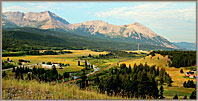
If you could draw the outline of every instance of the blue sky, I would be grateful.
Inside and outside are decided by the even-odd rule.
[[[181,41],[190,42],[194,42],[195,44],[196,38],[196,2],[21,2],[3,2],[2,6],[3,12],[11,11],[30,12],[40,12],[49,10],[50,11],[63,18],[69,22],[73,24],[74,23],[80,23],[85,21],[96,20],[102,20],[111,24],[118,25],[131,24],[129,23],[138,22],[146,26],[158,34],[166,38],[172,42],[183,42]]]

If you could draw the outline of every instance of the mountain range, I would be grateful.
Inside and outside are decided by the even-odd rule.
[[[88,21],[81,23],[72,24],[67,21],[64,19],[49,11],[45,11],[43,12],[30,12],[26,13],[20,12],[8,12],[2,13],[2,22],[3,28],[14,28],[29,27],[41,29],[47,29],[55,31],[71,33],[83,36],[97,36],[113,40],[121,40],[127,42],[133,42],[156,46],[164,47],[169,48],[178,49],[180,48],[166,39],[145,26],[137,22],[125,25],[116,25],[110,24],[101,20]]]
[[[171,43],[176,44],[174,45],[180,48],[180,49],[189,50],[196,50],[196,43],[184,42],[173,42]]]

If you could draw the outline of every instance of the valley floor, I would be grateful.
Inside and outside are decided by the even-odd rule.
[[[31,81],[19,80],[12,78],[3,78],[2,83],[3,95],[3,99],[58,99],[124,99],[121,97],[111,97],[104,94],[100,94],[95,91],[80,90],[75,84],[69,84],[71,83],[63,84],[56,84],[54,85],[50,83],[38,82],[33,80]],[[165,99],[172,99],[175,94],[177,94],[180,99],[181,97],[181,99],[185,96],[189,97],[194,89],[195,88],[184,88],[183,85],[184,81],[187,81],[191,78],[184,78],[185,73],[187,72],[191,69],[183,69],[184,73],[180,73],[180,68],[169,67],[168,64],[168,60],[169,62],[168,55],[164,57],[158,54],[154,55],[156,56],[151,57],[151,55],[144,57],[132,57],[134,58],[128,57],[124,58],[104,59],[89,59],[89,64],[93,64],[101,69],[102,69],[112,64],[114,64],[122,60],[128,60],[120,63],[120,64],[124,63],[128,66],[130,65],[133,67],[134,64],[146,63],[151,66],[151,65],[155,65],[161,67],[159,68],[165,67],[165,68],[167,72],[173,80],[172,87],[170,87],[164,86],[164,95]],[[30,60],[32,62],[26,65],[39,64],[41,64],[41,62],[53,62],[64,63],[64,64],[68,63],[71,65],[62,69],[57,68],[59,74],[63,74],[66,70],[67,72],[80,71],[85,67],[81,66],[78,66],[77,59],[82,56],[88,56],[89,54],[93,55],[106,54],[109,52],[95,52],[88,50],[68,50],[73,52],[72,54],[54,55],[29,56],[3,57],[3,60],[6,60],[8,58],[14,61],[18,61],[20,59]],[[194,79],[190,79],[193,80],[196,84],[196,78]],[[12,72],[9,70],[5,72],[7,73]]]

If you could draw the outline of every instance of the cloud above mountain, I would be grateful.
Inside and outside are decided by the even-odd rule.
[[[188,6],[180,7],[185,4],[184,3],[180,3],[178,7],[178,3],[174,3],[167,2],[169,3],[153,3],[138,5],[137,6],[125,7],[113,8],[108,10],[100,11],[95,13],[95,16],[100,18],[103,19],[108,19],[108,18],[125,21],[125,19],[130,20],[134,20],[142,23],[149,26],[149,27],[154,28],[154,30],[164,36],[171,36],[169,35],[177,36],[177,34],[188,34],[190,38],[195,37],[195,31],[196,27],[195,26],[196,16],[195,14],[196,10],[195,6]],[[176,40],[174,38],[173,36],[172,38],[168,38],[172,41]],[[180,35],[178,38],[184,39],[184,37],[180,37]],[[167,31],[161,32],[161,31],[161,30],[165,30]],[[189,28],[188,30],[185,28]],[[195,39],[196,38],[192,39],[195,40]],[[188,27],[191,26],[190,28]],[[170,29],[168,30],[165,29]]]

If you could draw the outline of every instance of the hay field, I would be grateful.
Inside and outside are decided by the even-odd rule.
[[[80,56],[88,56],[90,54],[92,55],[107,54],[107,52],[96,52],[89,50],[63,50],[66,51],[70,51],[74,53],[68,54],[52,55],[45,55],[29,56],[23,56],[7,57],[3,57],[3,60],[7,60],[7,58],[8,58],[14,61],[14,62],[18,62],[19,59],[30,60],[31,63],[28,64],[33,64],[45,62],[63,63],[65,64],[69,63],[71,65],[68,67],[66,67],[62,69],[59,69],[57,70],[61,72],[61,75],[63,71],[80,71],[83,67],[77,65],[77,61],[75,61],[73,60]]]
[[[141,62],[143,64],[147,63],[149,65],[155,65],[161,67],[167,67],[168,65],[167,61],[169,60],[168,57],[168,56],[163,57],[162,55],[158,54],[157,53],[155,57],[154,55],[151,59],[151,55],[145,57],[145,59],[143,58],[138,59],[134,59],[124,62],[122,62],[119,64],[124,63],[128,66],[130,64],[132,66],[136,63],[138,66]],[[158,59],[159,56],[159,61]]]

